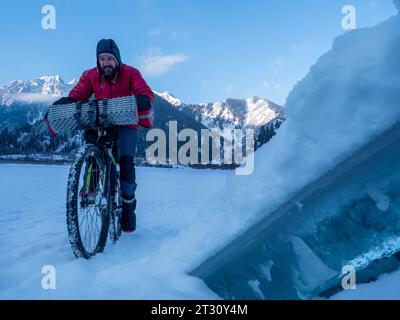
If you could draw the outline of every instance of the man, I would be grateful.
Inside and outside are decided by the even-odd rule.
[[[154,100],[154,94],[137,69],[122,63],[119,50],[115,42],[111,39],[104,39],[99,41],[96,52],[97,62],[97,67],[84,71],[79,81],[69,94],[68,98],[62,98],[54,103],[61,104],[68,103],[72,101],[87,101],[93,94],[96,99],[114,98],[132,95],[136,96],[139,122],[138,125],[123,126],[117,128],[119,161],[121,170],[120,175],[120,181],[122,193],[122,212],[121,223],[123,232],[133,232],[136,228],[136,214],[135,216],[136,202],[135,194],[136,188],[134,158],[136,150],[137,136],[137,129],[141,126],[151,129],[153,120],[152,109],[152,104]]]

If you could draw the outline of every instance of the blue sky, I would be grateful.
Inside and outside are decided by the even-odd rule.
[[[120,48],[123,62],[138,68],[155,91],[169,91],[185,102],[192,103],[218,101],[228,97],[245,98],[255,95],[283,104],[289,92],[297,82],[303,78],[316,59],[329,49],[335,37],[346,32],[341,26],[343,16],[341,12],[343,5],[352,4],[356,9],[358,28],[373,26],[396,13],[391,0],[208,0],[58,0],[9,0],[1,2],[0,18],[1,42],[0,59],[1,63],[0,86],[10,80],[31,79],[45,75],[59,75],[66,81],[79,77],[84,70],[95,66],[95,49],[97,41],[103,38],[113,38]],[[44,5],[53,5],[56,10],[56,30],[45,30],[41,27],[43,15],[41,11]]]

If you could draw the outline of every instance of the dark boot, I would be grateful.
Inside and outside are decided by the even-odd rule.
[[[130,199],[128,198],[123,197],[122,207],[121,226],[123,232],[128,232],[126,233],[132,232],[136,230],[136,217],[135,213],[136,207],[136,200],[134,197]]]

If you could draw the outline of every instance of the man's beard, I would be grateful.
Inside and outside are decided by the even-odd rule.
[[[106,66],[108,67],[104,67],[102,68],[103,74],[103,76],[106,78],[113,79],[115,77],[117,70],[117,69],[111,66]]]

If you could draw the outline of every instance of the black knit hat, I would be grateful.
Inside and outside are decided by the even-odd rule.
[[[110,39],[103,39],[98,42],[96,50],[97,64],[97,66],[101,72],[101,69],[98,57],[102,53],[109,53],[113,55],[116,59],[118,63],[117,68],[118,71],[122,63],[119,49],[114,40]]]

